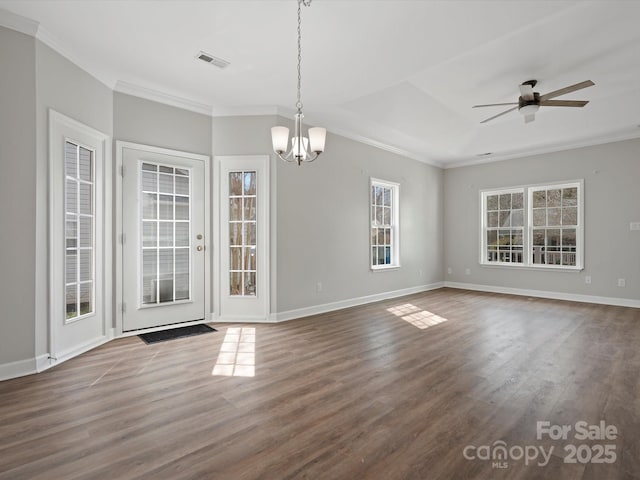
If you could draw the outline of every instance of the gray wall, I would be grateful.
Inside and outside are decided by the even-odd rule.
[[[48,181],[48,164],[49,160],[48,143],[49,136],[48,123],[49,108],[55,110],[105,134],[112,136],[113,116],[113,94],[109,88],[40,41],[36,41],[35,48],[36,81],[37,157],[37,203],[36,270],[36,355],[40,355],[48,352],[48,304],[46,300],[49,296],[48,216],[49,202]]]
[[[629,230],[629,222],[640,221],[640,190],[637,185],[640,174],[640,140],[625,141],[481,165],[449,169],[444,172],[445,206],[445,269],[451,266],[453,273],[444,277],[447,281],[598,296],[640,300],[640,232]],[[585,269],[581,272],[538,271],[479,265],[479,189],[513,186],[576,179],[584,178],[585,236]],[[617,287],[617,278],[626,278],[626,288]],[[585,284],[585,275],[592,276],[592,285]],[[465,268],[471,268],[471,275],[465,275]]]
[[[35,288],[36,270],[35,266],[36,216],[36,174],[35,57],[34,38],[11,30],[0,27],[0,159],[2,170],[0,177],[0,267],[0,342],[0,364],[33,358],[35,349],[35,304],[43,301],[37,297]]]
[[[113,126],[114,140],[126,141],[158,147],[206,155],[211,155],[211,140],[212,136],[211,117],[201,114],[162,104],[126,94],[115,92],[113,100]]]
[[[442,258],[443,254],[442,217],[443,182],[441,170],[416,161],[336,135],[328,133],[326,151],[316,162],[299,167],[278,160],[276,164],[277,184],[277,311],[281,312],[423,285],[442,281]],[[369,267],[370,218],[369,213],[369,177],[400,183],[400,269],[372,273]],[[317,292],[316,284],[322,282],[322,292]]]

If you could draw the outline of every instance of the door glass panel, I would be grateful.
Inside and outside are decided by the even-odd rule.
[[[142,240],[141,251],[142,273],[141,304],[146,305],[166,304],[191,299],[191,250],[190,237],[191,225],[189,220],[190,198],[190,170],[175,168],[144,162],[141,166],[141,195],[143,200],[140,213],[141,217]]]
[[[256,296],[256,277],[257,263],[256,259],[257,231],[256,207],[257,201],[257,171],[237,171],[229,173],[229,256],[230,260],[229,267],[230,288],[229,295],[234,296]]]
[[[94,252],[95,246],[94,239],[95,221],[94,188],[94,152],[70,141],[65,141],[65,150],[64,171],[65,177],[65,258],[64,262],[65,268],[65,287],[66,321],[71,321],[94,312],[94,280],[95,265]]]

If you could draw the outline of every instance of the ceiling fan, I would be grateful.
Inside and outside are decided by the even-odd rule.
[[[516,105],[516,106],[484,120],[479,123],[485,123],[517,109],[524,117],[525,123],[529,123],[535,120],[535,114],[541,106],[566,107],[584,107],[589,101],[565,100],[550,100],[554,98],[572,92],[595,85],[591,80],[584,81],[543,95],[533,91],[533,87],[537,84],[537,80],[529,80],[522,83],[519,87],[521,95],[517,102],[489,104],[481,105],[474,105],[473,108],[510,105]]]

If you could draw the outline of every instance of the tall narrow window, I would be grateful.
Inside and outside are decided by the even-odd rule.
[[[483,200],[485,213],[486,261],[490,263],[523,263],[524,199],[524,189],[517,189],[508,191],[492,192],[483,196]]]
[[[371,227],[370,231],[371,239],[371,256],[370,260],[372,269],[381,269],[399,266],[399,234],[398,222],[399,184],[373,179],[371,183],[370,194]]]
[[[70,141],[66,141],[64,166],[65,174],[65,275],[66,297],[66,321],[72,321],[80,317],[94,313],[95,255],[95,241],[94,237],[95,227],[94,178],[94,152]]]
[[[531,248],[533,264],[564,266],[576,266],[578,218],[578,185],[566,185],[554,187],[535,187],[530,190],[533,231]]]
[[[229,173],[229,218],[230,292],[230,296],[256,296],[257,252],[257,171],[235,171]]]
[[[191,293],[191,234],[190,211],[190,170],[145,162],[140,167],[141,222],[142,240],[141,248],[142,278],[141,305],[165,304],[173,302],[189,300]]]

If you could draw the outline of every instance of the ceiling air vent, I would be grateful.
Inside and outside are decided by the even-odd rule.
[[[230,65],[230,62],[207,53],[202,51],[200,51],[197,56],[198,59],[222,69],[223,69]]]

